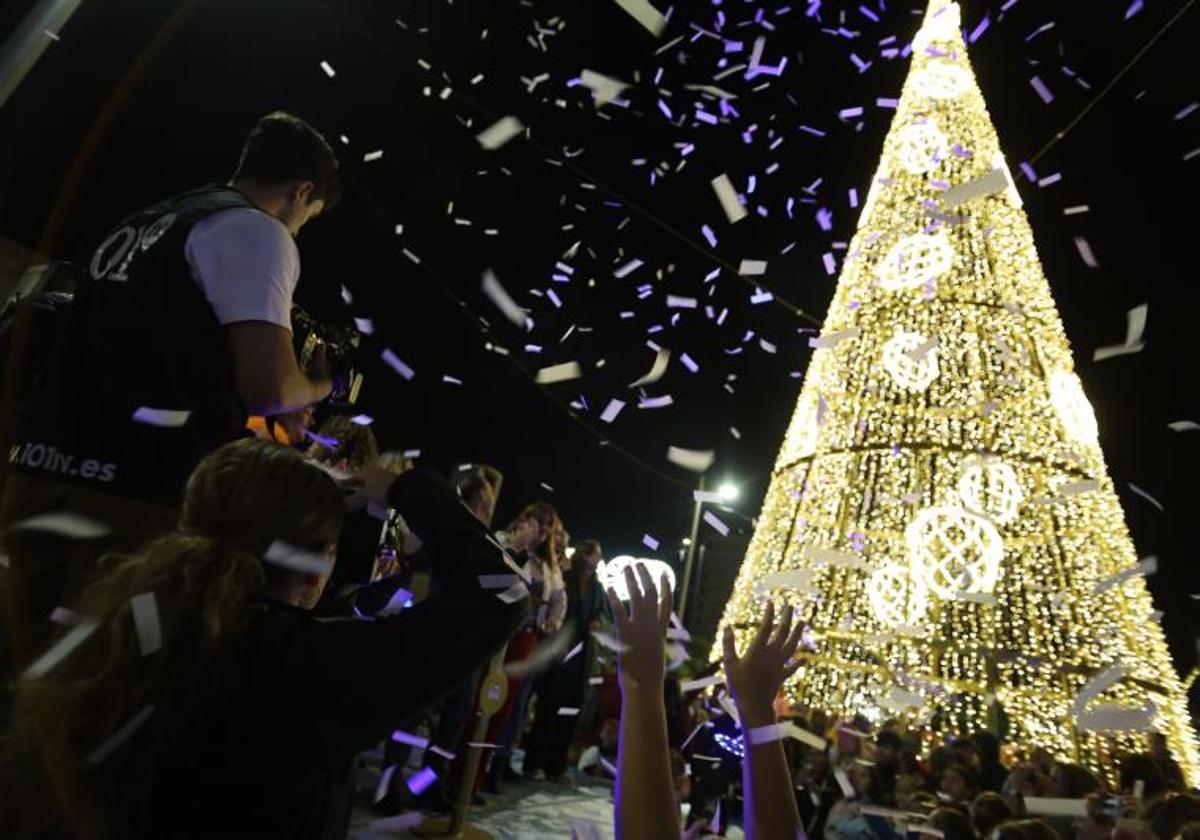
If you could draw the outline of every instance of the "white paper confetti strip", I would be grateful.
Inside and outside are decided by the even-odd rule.
[[[560,707],[557,711],[557,716],[569,717],[578,716],[580,712],[580,708],[566,707]]]
[[[1057,817],[1071,817],[1086,818],[1088,814],[1086,799],[1074,799],[1039,797],[1022,797],[1027,812],[1031,815]]]
[[[487,574],[478,576],[478,580],[481,588],[490,590],[495,589],[505,589],[520,581],[519,577],[513,574]]]
[[[749,729],[747,733],[751,744],[756,745],[774,742],[787,738],[792,738],[822,751],[827,745],[827,741],[823,738],[798,726],[789,720],[781,723]]]
[[[535,382],[545,385],[578,379],[582,377],[582,369],[578,362],[572,361],[542,368],[536,373]]]
[[[861,333],[861,329],[857,327],[853,327],[848,329],[826,334],[819,337],[813,337],[809,339],[809,346],[814,349],[827,349],[834,348],[840,343],[847,340],[859,337]]]
[[[627,403],[617,399],[611,399],[601,415],[600,420],[606,423],[612,423]]]
[[[1132,483],[1127,483],[1128,488],[1150,503],[1161,512],[1165,510],[1164,506],[1154,497],[1140,487]]]
[[[1143,304],[1128,311],[1127,316],[1127,331],[1124,343],[1117,345],[1110,345],[1098,348],[1093,352],[1093,361],[1099,361],[1118,356],[1140,352],[1145,346],[1143,339],[1148,311],[1148,304]]]
[[[970,181],[952,187],[942,195],[942,206],[946,209],[951,209],[979,198],[1003,191],[1009,186],[1008,173],[1003,169],[997,167]]]
[[[749,214],[738,198],[738,195],[730,180],[725,173],[711,180],[711,185],[729,222],[733,224],[745,218]]]
[[[85,617],[35,661],[29,665],[22,675],[23,679],[37,680],[42,677],[55,667],[80,645],[94,632],[98,625],[96,621]]]
[[[132,414],[132,421],[146,425],[150,425],[165,428],[179,428],[186,424],[192,412],[185,410],[162,409],[147,407],[140,407]]]
[[[796,569],[771,573],[761,577],[755,582],[754,588],[755,594],[764,594],[773,589],[789,589],[799,591],[814,591],[812,584],[812,577],[815,571],[808,569]]]
[[[1100,266],[1089,243],[1083,236],[1075,236],[1074,242],[1081,258],[1088,267],[1095,268]]]
[[[78,514],[64,512],[38,515],[11,525],[10,530],[45,533],[70,539],[94,539],[110,533],[110,528],[106,525]]]
[[[381,159],[384,154],[383,150],[374,150],[363,155],[363,162],[373,162]]]
[[[844,769],[838,767],[835,771],[835,779],[841,790],[845,799],[856,799],[857,793],[850,781]]]
[[[804,555],[818,564],[847,568],[867,569],[870,565],[864,558],[856,554],[833,549],[809,546],[804,549]]]
[[[693,680],[689,680],[681,682],[680,687],[681,692],[685,693],[700,690],[717,685],[724,684],[725,680],[724,676],[719,674],[715,674],[710,676]]]
[[[1151,575],[1157,573],[1157,557],[1150,556],[1129,568],[1113,574],[1097,582],[1093,587],[1093,594],[1100,594],[1114,588],[1135,577]]]
[[[693,450],[672,446],[668,448],[667,460],[687,470],[701,474],[706,472],[711,466],[715,458],[715,452],[711,450]]]
[[[570,650],[562,660],[563,663],[570,661],[582,651],[584,646],[584,642],[579,642]]]
[[[738,274],[744,276],[759,276],[765,274],[768,266],[767,261],[752,259],[742,259],[738,269]]]
[[[629,384],[630,388],[653,384],[659,381],[665,373],[667,369],[672,351],[666,348],[662,348],[657,351],[656,357],[649,371],[642,377]]]
[[[522,327],[526,326],[529,317],[527,311],[516,303],[502,286],[490,268],[483,273],[482,280],[482,291],[510,322]]]
[[[1088,681],[1079,691],[1072,703],[1072,708],[1076,717],[1080,716],[1090,702],[1098,697],[1109,688],[1118,683],[1129,675],[1129,671],[1123,663],[1118,662],[1109,666]]]
[[[1200,423],[1190,420],[1173,421],[1167,425],[1174,432],[1196,431],[1200,431]]]
[[[506,604],[511,604],[528,597],[529,592],[524,583],[518,582],[502,592],[497,594],[497,598]]]
[[[265,562],[296,572],[304,574],[324,574],[332,565],[332,560],[326,555],[304,550],[291,545],[281,540],[275,540],[270,545],[265,553],[263,558]]]
[[[161,650],[162,640],[160,619],[156,598],[153,592],[149,592],[133,596],[130,600],[130,608],[138,637],[141,656],[147,656]]]
[[[105,760],[142,727],[153,714],[156,708],[152,703],[143,708],[124,725],[89,754],[87,760],[90,764],[97,765]]]
[[[909,816],[908,812],[898,809],[875,805],[863,804],[857,807],[860,814],[868,816],[877,816],[886,818],[907,820]]]
[[[601,645],[618,653],[622,653],[630,650],[630,646],[620,640],[613,634],[600,630],[592,631],[592,637]]]
[[[477,135],[476,139],[485,150],[495,150],[503,146],[523,132],[524,127],[520,120],[513,116],[505,116]]]
[[[711,511],[706,510],[703,515],[703,520],[715,530],[723,536],[728,536],[729,532],[729,527],[723,522]]]
[[[382,801],[389,791],[392,777],[397,765],[391,764],[384,768],[381,774],[379,782],[376,788],[373,801],[376,803]]]
[[[583,69],[580,76],[581,85],[591,90],[593,95],[595,105],[599,107],[614,101],[629,84],[588,69]]]
[[[694,501],[702,503],[720,503],[724,501],[721,495],[718,491],[707,491],[697,490],[692,492]]]
[[[628,276],[645,263],[642,259],[634,258],[623,264],[613,272],[614,279],[622,279]]]
[[[617,4],[656,37],[660,36],[666,25],[666,18],[653,6],[646,0],[615,0]]]

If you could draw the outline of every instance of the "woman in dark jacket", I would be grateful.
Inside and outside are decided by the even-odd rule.
[[[583,540],[576,548],[564,576],[567,599],[567,612],[562,631],[571,635],[566,649],[570,657],[547,672],[538,683],[538,699],[533,726],[527,738],[523,769],[525,776],[537,780],[545,778],[558,779],[566,769],[569,748],[575,731],[578,712],[583,708],[590,678],[595,669],[595,642],[591,634],[598,627],[603,614],[605,598],[596,576],[596,568],[603,559],[600,544],[593,540]],[[565,708],[568,714],[559,714]]]
[[[528,609],[526,597],[506,602],[480,587],[479,576],[510,572],[505,557],[443,479],[425,471],[364,474],[363,493],[400,511],[435,559],[438,594],[415,607],[376,621],[318,622],[306,611],[315,604],[332,569],[343,506],[343,494],[327,475],[277,444],[251,439],[228,444],[202,461],[189,480],[179,531],[124,559],[86,592],[56,644],[70,651],[38,660],[16,685],[17,708],[0,751],[0,836],[343,838],[349,822],[355,754],[387,737],[393,726],[453,687],[503,644]]]

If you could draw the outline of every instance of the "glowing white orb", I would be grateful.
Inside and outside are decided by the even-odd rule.
[[[625,568],[633,567],[636,575],[638,565],[648,570],[656,588],[664,574],[667,578],[673,592],[676,579],[674,571],[670,565],[660,560],[645,558],[636,558],[626,555],[622,555],[600,564],[597,569],[598,580],[605,589],[612,588],[620,600],[627,601],[631,598],[626,582],[625,575]]]
[[[889,562],[881,566],[870,575],[867,581],[868,598],[876,617],[884,626],[891,627],[916,623],[923,617],[928,605],[928,599],[925,587],[919,580],[915,580],[907,566]]]

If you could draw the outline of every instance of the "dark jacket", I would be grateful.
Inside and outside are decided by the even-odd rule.
[[[528,599],[507,605],[479,585],[478,576],[506,572],[501,552],[441,476],[420,469],[398,477],[388,499],[420,537],[433,559],[438,592],[423,603],[383,619],[319,621],[301,609],[267,602],[238,643],[227,679],[209,713],[197,717],[183,746],[172,752],[157,773],[139,836],[156,838],[211,837],[345,838],[354,792],[354,756],[385,738],[400,723],[458,685],[505,643],[528,611]]]

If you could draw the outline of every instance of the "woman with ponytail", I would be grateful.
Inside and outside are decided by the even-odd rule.
[[[507,604],[480,587],[479,576],[507,572],[503,555],[443,479],[427,471],[367,473],[358,494],[399,510],[434,558],[437,595],[416,607],[376,621],[318,622],[309,614],[331,573],[344,504],[343,493],[328,476],[290,449],[250,438],[226,445],[202,461],[189,479],[179,529],[133,556],[107,558],[110,569],[61,615],[65,626],[15,684],[15,708],[0,747],[0,837],[344,837],[349,823],[355,754],[388,736],[393,726],[450,689],[503,645],[528,610],[527,599]]]

